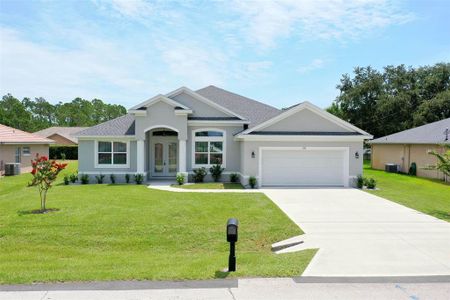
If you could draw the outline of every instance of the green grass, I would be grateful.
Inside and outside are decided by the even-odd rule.
[[[450,185],[441,181],[400,174],[388,173],[384,171],[371,169],[369,164],[364,164],[364,176],[376,179],[379,190],[367,190],[368,192],[430,215],[443,220],[450,222]]]
[[[276,276],[291,276],[300,275],[314,255],[315,250],[308,250],[289,254],[275,255],[270,250],[272,243],[303,233],[300,229],[265,196],[258,193],[174,193],[149,189],[143,185],[63,185],[61,175],[58,183],[49,191],[47,207],[61,210],[45,214],[30,214],[26,212],[40,208],[37,189],[25,187],[30,178],[29,174],[0,179],[0,284],[42,282],[110,280],[153,280],[222,278],[229,274],[221,272],[227,265],[229,244],[225,242],[225,222],[231,216],[240,220],[240,234],[237,246],[237,271],[229,277]],[[77,167],[76,163],[70,163],[68,173],[75,171]]]
[[[172,187],[187,189],[243,189],[243,186],[239,183],[226,183],[216,182],[212,182],[210,183],[200,183],[183,185],[173,184]]]

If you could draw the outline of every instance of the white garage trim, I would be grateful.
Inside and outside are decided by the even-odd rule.
[[[349,147],[259,147],[258,171],[258,186],[261,187],[263,180],[262,174],[263,174],[262,170],[263,152],[266,150],[292,151],[299,151],[297,150],[304,151],[327,151],[331,150],[338,151],[343,151],[343,160],[344,158],[343,164],[344,166],[342,171],[343,173],[343,186],[348,188],[349,184]]]

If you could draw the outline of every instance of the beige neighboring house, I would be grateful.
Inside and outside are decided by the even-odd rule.
[[[449,178],[445,178],[443,173],[436,170],[424,170],[427,166],[436,164],[437,159],[428,153],[431,149],[440,152],[444,152],[443,144],[450,144],[450,118],[443,120],[382,137],[373,140],[369,142],[372,148],[372,168],[377,169],[385,169],[385,165],[390,163],[398,165],[401,172],[407,173],[412,163],[415,162],[417,166],[417,176],[438,179],[449,180]]]
[[[40,136],[17,129],[4,125],[0,124],[0,174],[3,174],[6,163],[20,163],[21,168],[21,172],[31,171],[31,161],[37,153],[41,155],[49,156],[49,144],[53,144],[54,141]]]
[[[70,146],[74,146],[78,145],[78,139],[76,136],[77,133],[87,128],[88,127],[50,127],[33,133],[38,135],[55,141],[56,145]]]

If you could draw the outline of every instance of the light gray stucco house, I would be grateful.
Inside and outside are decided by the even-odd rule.
[[[78,133],[79,145],[79,173],[92,174],[115,174],[119,178],[128,173],[141,173],[146,175],[148,179],[174,178],[177,173],[192,174],[193,168],[208,167],[219,161],[225,169],[222,178],[226,181],[230,173],[239,173],[242,184],[247,185],[250,176],[256,176],[259,186],[347,186],[352,185],[356,176],[362,173],[363,140],[373,138],[368,133],[307,102],[300,103],[287,109],[281,110],[248,98],[229,92],[214,86],[209,86],[196,91],[183,87],[164,95],[160,94],[129,109],[128,114],[110,121],[88,128]]]

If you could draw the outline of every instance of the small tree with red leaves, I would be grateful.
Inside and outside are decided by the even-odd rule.
[[[32,162],[32,169],[31,173],[33,176],[33,180],[29,184],[29,186],[36,186],[38,187],[41,203],[41,212],[46,212],[46,199],[48,190],[52,187],[53,182],[56,180],[57,176],[68,164],[61,164],[54,161],[49,161],[46,156],[40,156],[37,153],[36,158]]]

